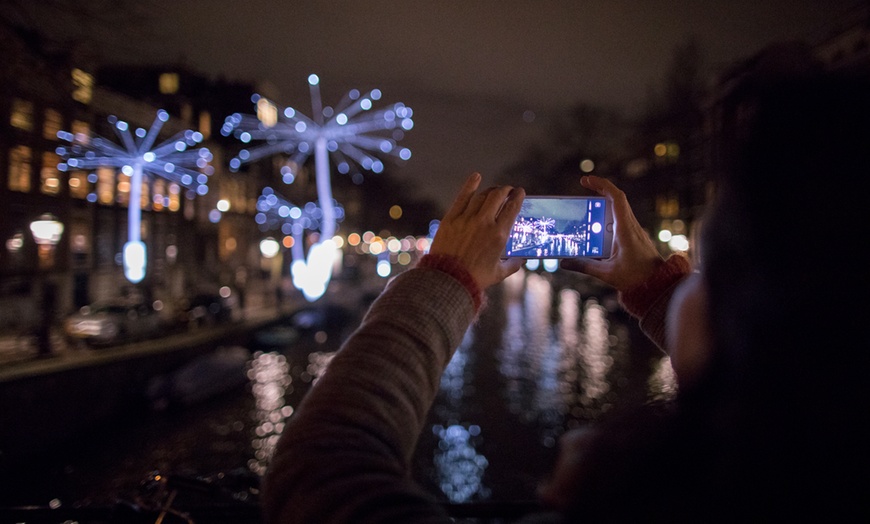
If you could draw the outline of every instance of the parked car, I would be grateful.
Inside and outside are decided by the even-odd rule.
[[[165,326],[162,316],[152,303],[132,303],[120,301],[109,301],[84,306],[77,312],[67,317],[64,322],[64,333],[70,341],[81,341],[91,346],[105,346],[154,337],[160,334]]]

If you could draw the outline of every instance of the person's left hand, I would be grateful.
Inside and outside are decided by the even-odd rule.
[[[458,259],[482,290],[500,282],[520,269],[524,261],[520,259],[502,259],[510,230],[520,210],[525,193],[523,189],[500,185],[476,193],[481,181],[480,173],[473,173],[465,182],[451,207],[442,220],[429,251],[432,254],[450,255]]]

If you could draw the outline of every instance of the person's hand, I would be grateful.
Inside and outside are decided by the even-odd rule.
[[[634,287],[645,281],[663,261],[649,236],[639,224],[627,200],[625,193],[608,180],[595,176],[585,176],[580,179],[583,186],[605,196],[612,209],[614,217],[614,236],[611,256],[607,259],[589,259],[583,258],[563,259],[560,264],[562,268],[588,274],[612,286],[618,291],[625,291]]]
[[[481,178],[480,173],[473,173],[464,183],[451,207],[442,220],[429,251],[433,254],[449,255],[457,258],[482,290],[503,280],[521,268],[523,259],[502,260],[510,230],[520,210],[525,193],[523,189],[509,186],[492,187],[477,193]]]

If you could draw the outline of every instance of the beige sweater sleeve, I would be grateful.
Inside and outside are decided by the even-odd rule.
[[[458,281],[439,270],[414,268],[396,277],[370,308],[359,328],[351,335],[288,422],[263,481],[263,505],[267,523],[451,522],[436,503],[410,480],[410,460],[426,416],[438,391],[440,376],[475,316],[472,298]]]

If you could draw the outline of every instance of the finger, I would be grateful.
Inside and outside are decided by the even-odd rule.
[[[501,227],[510,227],[514,222],[521,209],[522,202],[525,197],[525,192],[523,188],[513,188],[505,201],[496,218],[497,224]]]
[[[589,189],[591,189],[606,197],[612,206],[614,216],[616,220],[628,218],[633,215],[625,193],[610,181],[600,177],[592,175],[581,176],[581,185]]]
[[[603,280],[603,276],[608,272],[606,270],[609,265],[608,260],[588,259],[575,258],[573,259],[562,259],[560,262],[560,268],[572,271],[583,273],[596,278]]]
[[[503,279],[517,272],[522,267],[525,262],[525,259],[519,258],[509,258],[500,262],[500,270],[502,274],[502,279]]]
[[[484,201],[481,206],[481,212],[484,213],[487,218],[490,218],[495,221],[499,212],[506,202],[507,197],[513,189],[511,186],[500,186],[491,188],[487,193]]]
[[[464,212],[468,206],[475,192],[479,186],[481,180],[481,176],[478,172],[474,172],[465,180],[448,212],[446,213],[445,218],[456,216]]]
[[[470,215],[474,215],[478,213],[481,208],[484,204],[488,196],[495,188],[491,186],[478,192],[472,196],[465,210],[466,213]]]

